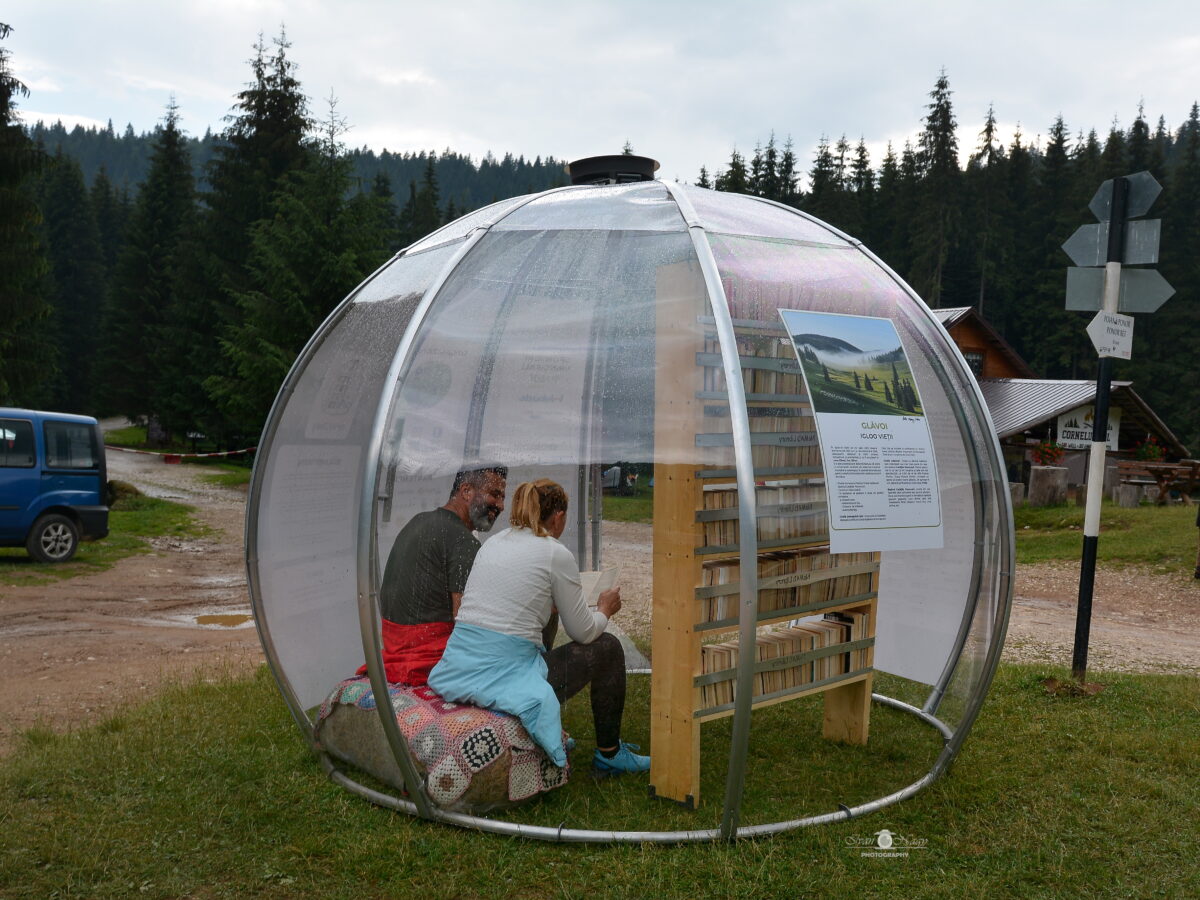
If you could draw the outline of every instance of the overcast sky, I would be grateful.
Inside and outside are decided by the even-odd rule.
[[[1095,127],[1102,139],[1115,118],[1127,128],[1142,101],[1152,126],[1160,114],[1176,129],[1200,94],[1200,4],[1192,0],[1135,4],[1105,0],[962,2],[719,0],[608,2],[469,0],[104,0],[5,0],[0,17],[15,29],[5,42],[12,68],[32,92],[19,103],[23,119],[153,129],[173,94],[189,134],[219,129],[250,74],[247,61],[260,31],[269,39],[285,27],[301,82],[319,118],[331,93],[350,126],[347,144],[402,152],[450,148],[478,159],[486,152],[572,158],[619,151],[625,142],[662,162],[660,176],[694,182],[701,164],[721,169],[734,146],[748,155],[774,131],[781,142],[790,135],[805,170],[820,137],[865,138],[877,166],[887,140],[899,147],[918,131],[930,90],[943,67],[949,76],[964,154],[974,148],[988,105],[993,104],[1007,140],[1017,123],[1033,139],[1061,113],[1071,133]]]

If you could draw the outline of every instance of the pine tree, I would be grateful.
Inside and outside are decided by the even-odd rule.
[[[436,154],[430,153],[420,185],[416,193],[411,226],[414,241],[424,237],[441,227],[443,223],[443,217],[440,208],[440,195],[436,170]]]
[[[41,179],[38,193],[44,219],[44,230],[51,264],[52,290],[49,298],[53,309],[50,326],[56,343],[59,374],[53,381],[51,402],[54,407],[68,412],[87,413],[92,406],[94,377],[93,366],[97,354],[101,306],[105,291],[105,268],[98,229],[79,165],[59,151]]]
[[[131,211],[132,205],[127,193],[117,191],[108,176],[105,166],[101,164],[89,192],[89,200],[95,218],[98,231],[106,282],[115,270],[118,254],[124,240],[124,231]]]
[[[920,139],[919,166],[921,175],[914,221],[916,255],[911,272],[910,281],[919,294],[934,308],[941,306],[948,280],[948,268],[952,262],[951,255],[960,225],[960,205],[961,173],[959,168],[955,118],[952,109],[948,79],[943,70],[930,94],[929,110]]]
[[[45,160],[42,153],[23,131],[16,118],[16,98],[28,96],[27,88],[11,74],[8,62],[11,54],[0,46],[0,401],[40,405],[39,386],[53,373],[52,364],[43,351],[49,349],[38,340],[40,325],[50,311],[46,296],[46,278],[49,266],[40,232],[41,214],[31,194],[31,181]],[[11,27],[0,22],[0,41],[8,37]]]
[[[1102,180],[1126,175],[1130,173],[1127,142],[1124,134],[1121,130],[1118,122],[1114,119],[1100,157],[1100,176]]]
[[[696,186],[703,188],[710,189],[712,188],[712,183],[707,168],[702,164],[696,184]]]
[[[1144,106],[1139,102],[1137,116],[1130,128],[1127,140],[1127,154],[1129,170],[1128,174],[1149,169],[1151,149],[1151,137],[1148,125],[1144,116]]]
[[[863,239],[874,231],[875,205],[875,178],[865,140],[861,136],[850,165],[849,184],[852,200],[847,232]]]
[[[803,209],[818,218],[836,226],[835,218],[839,200],[839,188],[836,163],[827,138],[822,136],[818,144],[808,178],[809,188],[803,203]]]
[[[778,169],[778,177],[780,194],[779,198],[780,202],[795,207],[800,205],[801,198],[798,187],[799,174],[797,170],[796,158],[791,137],[789,136],[785,142]]]
[[[1002,301],[1004,284],[1007,280],[1007,264],[1011,256],[1011,245],[1004,225],[1007,217],[1006,200],[1003,181],[1006,158],[997,134],[997,125],[993,107],[989,106],[977,149],[969,161],[964,178],[964,188],[968,198],[966,209],[968,232],[973,238],[974,276],[977,287],[972,290],[969,298],[982,314],[989,314],[993,293]]]
[[[1032,247],[1032,290],[1025,305],[1023,331],[1037,340],[1030,343],[1032,351],[1026,358],[1035,369],[1049,377],[1081,377],[1085,374],[1080,367],[1093,355],[1086,352],[1087,340],[1079,326],[1078,315],[1064,309],[1064,284],[1062,268],[1067,261],[1061,247],[1080,223],[1073,213],[1072,195],[1073,177],[1066,126],[1060,115],[1051,126],[1038,172],[1036,200],[1029,211],[1029,225],[1040,244]]]
[[[304,172],[312,158],[306,142],[311,126],[307,101],[296,75],[296,65],[287,55],[290,44],[281,32],[270,56],[261,36],[254,47],[255,55],[251,60],[252,79],[241,93],[206,174],[211,189],[203,196],[205,209],[199,245],[206,258],[188,264],[189,277],[180,287],[184,302],[211,307],[195,310],[195,316],[211,330],[197,336],[198,350],[209,362],[202,374],[206,389],[212,391],[222,417],[212,418],[206,432],[223,444],[255,439],[262,426],[261,419],[235,419],[232,410],[247,408],[228,401],[236,392],[233,362],[223,351],[223,344],[240,326],[239,311],[232,299],[250,288],[249,254],[256,225],[273,214],[274,195],[293,182],[296,175]]]
[[[879,171],[875,196],[876,213],[870,229],[864,237],[867,244],[886,263],[895,271],[903,273],[906,268],[902,261],[907,258],[906,243],[907,229],[901,226],[901,214],[900,198],[901,192],[899,163],[893,148],[889,141]]]
[[[339,139],[345,126],[333,100],[319,141],[313,149],[314,161],[288,178],[272,203],[272,215],[253,226],[248,271],[249,287],[235,296],[242,324],[228,331],[223,347],[236,375],[233,379],[210,381],[211,391],[238,422],[263,422],[280,386],[300,350],[337,303],[386,258],[387,248],[372,216],[363,217],[357,203],[347,200],[350,168]]]
[[[735,147],[731,153],[728,168],[716,176],[714,187],[719,191],[745,194],[750,192],[749,176],[744,159]]]
[[[189,236],[196,210],[191,162],[179,125],[179,110],[172,99],[159,129],[146,181],[138,195],[127,227],[127,238],[119,256],[105,307],[100,382],[103,388],[105,408],[136,420],[166,415],[168,432],[185,427],[162,404],[163,394],[187,389],[181,382],[194,382],[200,374],[192,369],[194,344],[198,335],[175,333],[174,317],[188,313],[187,305],[177,294],[177,269],[182,260],[181,246]]]

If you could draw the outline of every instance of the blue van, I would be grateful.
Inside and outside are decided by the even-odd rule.
[[[25,546],[32,558],[44,562],[65,562],[74,556],[80,540],[100,539],[108,534],[108,508],[106,504],[106,464],[102,434],[97,419],[85,416],[0,407],[0,546]]]

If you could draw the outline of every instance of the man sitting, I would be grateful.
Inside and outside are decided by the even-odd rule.
[[[449,501],[441,507],[416,514],[399,532],[387,560],[380,592],[384,663],[387,682],[414,685],[426,685],[429,670],[440,660],[453,626],[465,585],[481,543],[472,532],[488,532],[504,508],[507,468],[496,464],[460,470],[455,476]],[[365,665],[358,670],[359,675],[367,674]]]

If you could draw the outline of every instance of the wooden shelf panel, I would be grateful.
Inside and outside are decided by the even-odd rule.
[[[814,694],[827,692],[831,689],[869,680],[873,674],[873,669],[868,668],[829,678],[806,685],[787,689],[755,697],[752,703],[752,708],[757,709]],[[733,715],[735,705],[731,703],[696,710],[692,715],[697,723],[703,723]]]
[[[756,616],[756,624],[761,626],[812,615],[819,613],[834,612],[866,606],[877,599],[877,592],[871,592],[775,610],[759,611]],[[694,632],[732,630],[738,626],[739,620],[735,615],[724,619],[697,622],[694,626]]]
[[[758,579],[755,591],[801,588],[816,583],[842,577],[877,573],[881,567],[878,559],[870,561],[847,563],[823,568],[793,571]],[[699,599],[705,599],[740,593],[741,586],[740,581],[702,586],[695,588],[695,596]]]
[[[824,476],[823,467],[818,466],[788,467],[756,467],[753,474],[756,479],[772,477],[793,476]],[[736,468],[722,468],[720,469],[702,469],[695,472],[696,477],[704,479],[723,479],[736,478]]]
[[[740,319],[731,319],[735,332],[746,333],[756,333],[787,337],[787,333],[782,321],[775,321]],[[715,316],[699,316],[696,321],[703,325],[710,325],[715,326]],[[715,338],[715,330],[711,333]]]
[[[810,398],[805,394],[784,394],[753,392],[746,392],[745,396],[746,402],[765,403],[781,403],[807,406]],[[723,390],[702,390],[696,392],[696,398],[703,400],[729,401],[728,391]]]
[[[789,549],[793,548],[800,549],[816,545],[829,543],[829,536],[826,532],[809,537],[795,538],[795,537],[764,541],[758,541],[759,552],[768,550]],[[732,545],[700,546],[695,549],[696,555],[712,555],[721,554],[733,556],[739,553],[739,544]]]
[[[874,645],[874,636],[781,657],[755,662],[753,670],[756,674],[771,671],[778,671],[793,668],[825,658],[858,650],[868,649]],[[737,671],[736,667],[695,676],[693,682],[697,687],[736,679]]]

